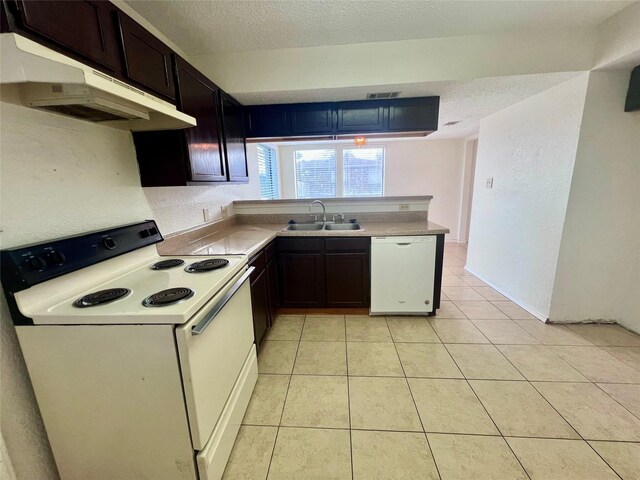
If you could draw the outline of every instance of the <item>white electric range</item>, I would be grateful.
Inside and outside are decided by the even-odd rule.
[[[221,478],[258,376],[254,338],[246,256],[159,257],[153,244],[163,240],[154,222],[150,221],[2,252],[2,282],[61,479],[124,479],[135,478],[207,480]]]

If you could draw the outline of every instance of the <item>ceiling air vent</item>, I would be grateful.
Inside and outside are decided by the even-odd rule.
[[[373,93],[369,93],[366,95],[366,99],[384,99],[395,98],[399,96],[401,92],[397,91],[394,91],[396,92],[385,92]]]

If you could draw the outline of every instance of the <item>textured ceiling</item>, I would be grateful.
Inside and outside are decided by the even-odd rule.
[[[580,73],[573,72],[510,76],[474,79],[466,81],[455,81],[433,82],[367,87],[353,87],[334,89],[301,90],[281,92],[239,93],[234,95],[244,104],[288,103],[322,101],[364,100],[367,92],[400,91],[402,97],[439,95],[441,99],[439,117],[439,131],[427,137],[430,139],[465,138],[477,132],[480,119],[510,105],[565,81]],[[457,125],[445,127],[444,124],[453,121],[460,121]]]
[[[431,38],[451,36],[595,26],[631,3],[631,1],[584,0],[564,1],[536,0],[509,1],[373,0],[180,0],[126,0],[128,4],[185,51],[189,55],[223,52],[334,45]]]

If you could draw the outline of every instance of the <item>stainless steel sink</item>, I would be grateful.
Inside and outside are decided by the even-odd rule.
[[[331,224],[326,224],[324,228],[327,230],[350,231],[363,230],[359,223],[333,223]]]
[[[314,224],[291,224],[286,227],[286,230],[293,231],[318,231],[323,229],[323,225],[318,223]]]
[[[325,223],[324,225],[321,223],[297,223],[295,224],[290,224],[283,230],[292,231],[323,231],[321,230],[330,231],[358,231],[363,229],[359,223]]]

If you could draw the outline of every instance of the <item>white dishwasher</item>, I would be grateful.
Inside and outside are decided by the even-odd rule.
[[[436,236],[413,236],[373,237],[371,241],[371,302],[370,311],[372,315],[383,314],[425,315],[433,311],[436,252]]]

